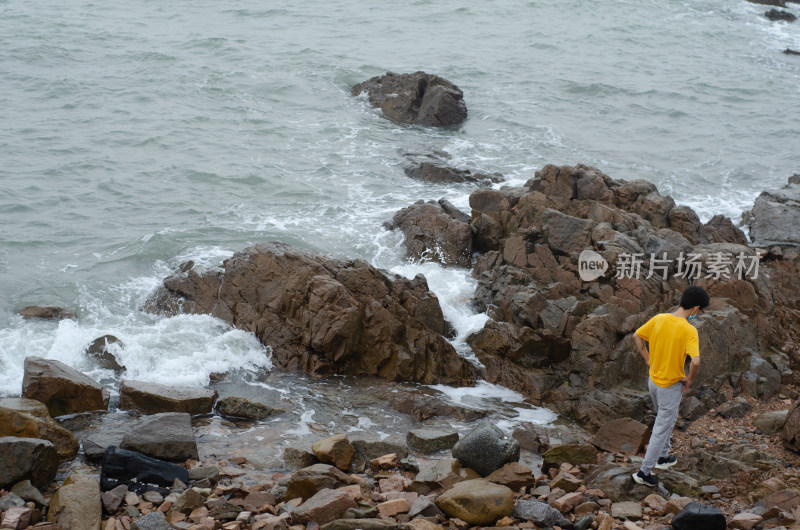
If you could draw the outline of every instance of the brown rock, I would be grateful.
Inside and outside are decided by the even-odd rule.
[[[277,242],[248,248],[225,261],[222,272],[210,272],[201,276],[191,270],[166,279],[163,286],[146,304],[146,310],[172,314],[179,312],[211,314],[247,331],[253,331],[263,343],[273,347],[273,362],[283,368],[304,370],[313,374],[337,373],[380,376],[384,379],[433,383],[472,384],[477,372],[434,327],[444,323],[436,297],[429,291],[424,278],[390,280],[383,273],[361,261],[331,260]]]
[[[667,501],[666,508],[666,513],[671,514],[675,514],[679,513],[689,504],[695,500],[687,497],[678,497],[676,498],[672,498]]]
[[[568,493],[576,491],[581,485],[581,481],[571,474],[564,472],[560,472],[551,481],[550,486],[554,488],[559,488]]]
[[[284,495],[284,499],[292,499],[297,498],[308,499],[322,489],[334,489],[344,486],[350,485],[356,483],[353,479],[336,468],[327,464],[316,464],[300,470],[293,474],[287,484],[287,490]]]
[[[102,519],[102,509],[100,487],[98,481],[93,477],[86,475],[81,475],[73,473],[67,479],[51,499],[47,513],[47,520],[58,524],[63,528],[78,528],[88,530],[100,530]]]
[[[127,409],[137,409],[152,414],[167,412],[182,412],[194,415],[212,412],[213,405],[218,395],[216,391],[202,388],[168,385],[131,380],[125,380],[120,383],[120,408]]]
[[[458,483],[437,498],[435,502],[437,507],[450,517],[455,517],[473,525],[491,525],[500,519],[511,515],[514,505],[513,492],[507,487],[491,483],[484,479],[474,479]]]
[[[2,524],[0,524],[0,529],[18,530],[22,530],[28,527],[28,525],[32,517],[32,509],[28,507],[10,507],[5,513],[2,519]]]
[[[584,502],[584,496],[582,492],[572,492],[562,496],[551,503],[553,507],[563,513],[567,513]]]
[[[94,410],[107,410],[110,393],[89,377],[58,361],[35,357],[25,358],[22,391],[22,396],[39,401],[45,405],[53,417]]]
[[[400,498],[391,500],[378,504],[377,508],[380,514],[385,517],[393,517],[402,513],[407,513],[410,509],[409,503],[404,498]]]
[[[431,462],[418,473],[409,488],[410,491],[425,495],[435,492],[444,491],[449,489],[459,482],[481,477],[476,472],[468,468],[462,468],[457,459],[448,457],[437,461]]]
[[[566,444],[553,447],[543,454],[542,473],[552,468],[560,468],[561,464],[566,462],[573,465],[588,464],[593,464],[597,463],[597,450],[594,446],[587,444]]]
[[[292,522],[295,524],[305,524],[313,521],[322,526],[335,520],[343,518],[345,511],[349,508],[357,508],[357,505],[348,492],[337,490],[331,490],[326,488],[319,491],[292,512]]]
[[[399,465],[397,454],[392,453],[370,460],[370,467],[373,471],[386,470],[392,469],[398,467]]]
[[[763,519],[762,516],[752,513],[743,512],[734,516],[728,523],[728,527],[732,529],[746,530],[750,530],[755,526],[761,523]]]
[[[412,74],[396,74],[389,72],[383,76],[375,77],[354,86],[351,92],[354,97],[366,91],[371,106],[381,109],[386,117],[404,123],[439,127],[462,123],[467,118],[467,110],[463,98],[463,92],[454,84],[440,77],[420,71]]]
[[[637,421],[630,418],[621,418],[605,423],[597,432],[591,442],[603,451],[614,453],[622,453],[630,455],[639,453],[649,438],[650,431],[647,426]]]
[[[59,459],[65,459],[70,458],[76,454],[80,446],[75,436],[52,419],[45,405],[35,400],[23,398],[0,398],[0,436],[13,436],[25,438],[36,438],[48,440],[55,446]]]
[[[514,462],[503,465],[503,467],[493,472],[486,477],[488,481],[508,487],[517,492],[521,487],[532,487],[536,481],[531,469],[527,466],[518,462]]]
[[[756,503],[756,506],[761,506],[767,508],[776,507],[784,511],[790,512],[800,505],[800,493],[793,490],[782,490],[763,498]]]
[[[667,502],[664,498],[657,494],[652,494],[647,496],[644,500],[645,505],[649,507],[656,515],[661,515],[666,512]]]
[[[316,457],[323,463],[331,464],[344,471],[349,470],[355,451],[355,449],[345,434],[337,434],[315,442],[312,446],[312,450]]]
[[[75,313],[69,310],[63,308],[50,306],[28,306],[19,311],[19,314],[25,319],[39,319],[54,320],[75,319]]]

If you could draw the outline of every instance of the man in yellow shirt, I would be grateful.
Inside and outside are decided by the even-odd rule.
[[[691,286],[682,293],[679,307],[673,313],[662,313],[653,317],[636,331],[635,340],[638,350],[649,366],[649,392],[657,413],[646,454],[639,471],[632,476],[636,483],[654,487],[659,480],[651,473],[652,469],[666,469],[676,464],[677,458],[669,454],[671,434],[677,419],[682,393],[689,389],[698,372],[700,364],[698,331],[689,322],[709,305],[710,299],[705,290],[697,286]],[[684,364],[687,354],[691,359],[690,372],[688,376],[684,373]],[[649,350],[645,345],[647,341]]]

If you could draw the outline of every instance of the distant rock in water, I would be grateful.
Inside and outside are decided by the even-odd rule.
[[[439,183],[473,183],[487,186],[502,180],[502,175],[496,174],[488,175],[480,173],[474,173],[466,169],[459,169],[443,166],[428,162],[423,162],[416,165],[404,168],[406,175],[412,178],[426,182]]]
[[[26,319],[39,319],[54,320],[75,319],[75,313],[69,310],[60,307],[46,306],[29,306],[20,310],[19,314]]]
[[[457,353],[443,335],[448,331],[437,297],[429,291],[425,277],[391,279],[375,268],[360,260],[337,260],[324,257],[281,243],[266,243],[245,249],[224,262],[222,269],[199,274],[192,270],[169,277],[145,305],[145,310],[167,314],[190,313],[210,314],[252,333],[273,350],[273,362],[284,368],[322,375],[331,374],[377,375],[387,380],[453,384],[473,384],[476,378],[476,369]]]
[[[785,8],[786,6],[786,0],[747,0],[750,2],[755,4],[766,5],[770,5]]]
[[[354,97],[366,91],[373,107],[380,108],[387,117],[403,123],[438,127],[459,124],[467,118],[467,110],[462,91],[454,84],[440,77],[420,71],[412,74],[397,74],[391,73],[370,79],[353,87],[351,92]]]
[[[774,21],[778,21],[783,20],[783,21],[792,22],[797,19],[796,15],[787,11],[782,11],[774,9],[765,12],[765,17],[769,19]]]
[[[793,50],[793,49],[788,48],[784,50],[783,53],[787,55],[800,55],[800,51]]]
[[[744,222],[749,225],[750,235],[754,246],[761,247],[768,247],[774,245],[800,246],[800,175],[795,175],[789,179],[787,184],[778,190],[764,191],[756,198],[753,209],[743,214]]]

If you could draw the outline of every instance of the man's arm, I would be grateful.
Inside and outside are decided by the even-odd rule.
[[[645,345],[645,341],[637,334],[635,332],[634,336],[637,349],[644,359],[647,365],[650,366],[650,354]]]
[[[697,374],[699,370],[700,362],[700,356],[691,357],[691,361],[689,375],[681,380],[683,384],[682,392],[686,392],[689,388]]]

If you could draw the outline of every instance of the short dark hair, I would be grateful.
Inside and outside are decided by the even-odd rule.
[[[707,292],[702,288],[698,286],[689,286],[682,294],[680,301],[680,306],[685,309],[690,309],[698,305],[702,309],[708,306],[710,302],[710,298]]]

